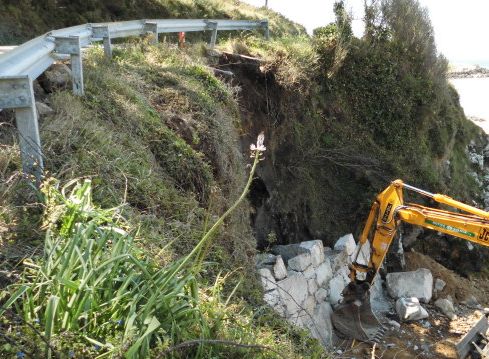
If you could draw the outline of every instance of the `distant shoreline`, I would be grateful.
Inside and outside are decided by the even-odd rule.
[[[485,78],[489,77],[489,69],[481,67],[476,66],[475,68],[468,68],[458,69],[451,71],[448,72],[447,77],[450,79],[474,78]]]

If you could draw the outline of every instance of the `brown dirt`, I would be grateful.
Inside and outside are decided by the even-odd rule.
[[[434,279],[439,278],[446,282],[446,287],[436,296],[444,298],[450,295],[454,301],[454,303],[459,303],[467,299],[472,295],[476,297],[479,302],[483,305],[487,304],[487,288],[488,284],[482,287],[478,284],[471,280],[464,278],[443,266],[431,258],[418,252],[409,252],[405,254],[407,270],[415,270],[419,268],[426,268],[430,270]]]

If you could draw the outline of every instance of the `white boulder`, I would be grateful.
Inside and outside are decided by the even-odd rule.
[[[311,257],[310,253],[302,253],[298,255],[289,259],[288,262],[288,266],[291,270],[300,271],[298,272],[303,271],[311,265]]]
[[[419,320],[424,319],[428,317],[428,312],[421,305],[417,297],[410,297],[408,298],[399,298],[396,302],[396,311],[399,317],[403,321],[408,321]]]
[[[356,245],[353,235],[351,233],[342,237],[337,240],[334,246],[334,250],[338,250],[345,251],[349,257],[355,251]]]
[[[326,260],[329,260],[331,268],[333,272],[334,273],[345,267],[348,268],[349,263],[350,261],[349,256],[346,251],[330,250],[332,251],[329,251],[325,252]]]
[[[258,270],[263,288],[265,292],[268,291],[272,290],[276,288],[276,282],[274,277],[270,268],[260,268]]]
[[[276,257],[276,261],[273,267],[273,273],[276,280],[281,280],[287,277],[287,270],[283,260],[281,256],[280,255]]]
[[[298,316],[302,310],[302,306],[304,302],[308,296],[308,290],[307,281],[303,275],[300,272],[299,274],[287,277],[287,278],[277,283],[278,290],[280,297],[281,304],[285,307],[285,311],[287,319],[289,319],[295,316]]]
[[[327,302],[322,302],[316,306],[312,315],[308,322],[306,322],[306,326],[309,330],[312,336],[317,339],[326,347],[332,347],[332,340],[333,328],[331,320],[331,316],[333,311],[330,304]]]
[[[316,273],[316,279],[318,286],[325,286],[329,282],[333,275],[332,269],[330,263],[330,262],[327,258],[320,266],[316,268],[315,275]]]
[[[323,244],[321,240],[311,240],[313,241],[308,241],[300,243],[299,248],[300,246],[300,250],[303,250],[310,254],[311,258],[312,265],[317,268],[324,260],[324,248]]]
[[[329,301],[333,307],[337,306],[342,298],[343,298],[341,294],[343,290],[347,285],[349,282],[349,280],[345,278],[343,274],[341,273],[336,273],[334,277],[329,281],[329,285],[328,289],[329,295]]]
[[[431,273],[428,269],[422,268],[415,271],[389,273],[386,277],[388,294],[395,299],[403,297],[417,297],[421,302],[428,303],[432,297],[433,281],[433,277]]]

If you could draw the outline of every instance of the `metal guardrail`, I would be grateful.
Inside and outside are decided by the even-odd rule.
[[[218,31],[248,30],[263,29],[265,37],[269,38],[268,20],[214,20],[192,19],[155,19],[153,20],[141,20],[106,23],[97,23],[75,26],[49,32],[12,49],[6,53],[0,54],[0,109],[10,108],[15,110],[17,128],[19,133],[19,142],[24,173],[33,175],[39,184],[42,177],[43,169],[43,160],[33,88],[33,81],[55,62],[58,55],[69,55],[70,58],[74,93],[80,96],[84,94],[82,56],[82,48],[88,46],[94,41],[103,41],[105,56],[112,58],[112,39],[153,34],[153,42],[158,43],[158,34],[165,33],[212,31],[210,42],[211,49],[216,44]]]

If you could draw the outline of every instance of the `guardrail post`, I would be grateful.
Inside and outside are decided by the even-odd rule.
[[[83,96],[84,92],[83,75],[82,58],[80,38],[77,35],[72,37],[56,37],[55,42],[56,46],[55,51],[62,54],[70,54],[71,62],[71,66],[73,87],[73,91],[75,95]]]
[[[270,39],[269,24],[268,20],[262,20],[261,22],[264,30],[264,35],[267,41],[268,40]]]
[[[104,49],[105,56],[110,59],[112,58],[112,49],[110,33],[109,27],[105,25],[101,25],[103,26],[92,26],[93,37],[97,38],[101,38],[103,39]]]
[[[154,36],[154,38],[152,42],[153,44],[157,44],[158,42],[158,24],[154,22],[146,22],[145,21],[143,30],[144,34],[152,33]]]
[[[217,40],[218,22],[214,21],[208,21],[207,23],[209,28],[213,31],[212,32],[210,43],[210,47],[211,49],[215,47]]]
[[[6,76],[0,77],[0,108],[6,109],[9,108],[14,109],[16,117],[16,123],[19,134],[19,140],[23,170],[25,174],[33,175],[36,179],[38,186],[42,180],[43,166],[43,160],[39,132],[37,113],[32,82],[28,75],[22,76]]]

